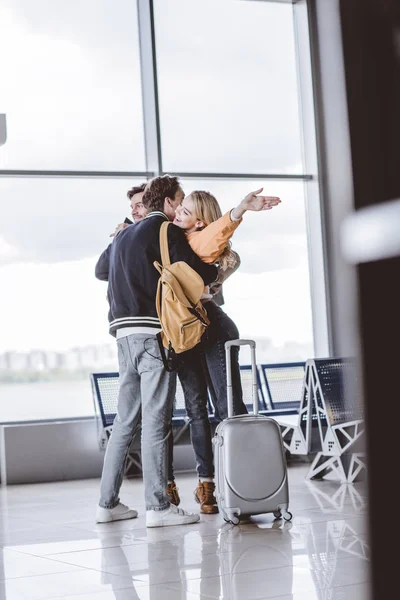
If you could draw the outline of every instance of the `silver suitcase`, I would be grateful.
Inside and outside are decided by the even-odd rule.
[[[235,524],[239,523],[240,518],[266,513],[273,513],[275,517],[290,520],[293,516],[288,512],[289,498],[286,458],[279,425],[274,419],[258,414],[258,396],[257,371],[255,349],[256,345],[253,340],[234,340],[226,342],[228,418],[218,425],[213,439],[216,481],[216,496],[219,510],[225,521]],[[249,345],[251,350],[253,414],[233,416],[233,406],[231,364],[231,346]]]

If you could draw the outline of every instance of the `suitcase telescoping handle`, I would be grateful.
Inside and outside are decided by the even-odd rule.
[[[252,386],[252,393],[253,409],[254,415],[258,415],[258,389],[257,378],[256,355],[256,344],[254,340],[238,339],[227,341],[225,344],[226,359],[227,379],[227,390],[228,418],[234,416],[233,405],[232,373],[231,362],[231,348],[235,346],[239,346],[249,345],[251,353]]]

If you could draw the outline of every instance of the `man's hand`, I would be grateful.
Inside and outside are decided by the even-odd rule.
[[[115,229],[114,233],[110,234],[110,237],[114,237],[123,229],[129,226],[129,224],[125,223],[119,223]]]
[[[247,210],[256,211],[269,210],[281,203],[280,197],[258,195],[263,191],[263,187],[257,190],[248,194],[241,202],[237,207],[233,209],[232,214],[233,219],[240,219]]]

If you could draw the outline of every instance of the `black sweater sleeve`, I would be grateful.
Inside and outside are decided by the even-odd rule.
[[[191,267],[201,276],[206,286],[207,285],[215,281],[218,275],[218,270],[215,266],[204,263],[192,249],[187,241],[186,236],[183,230],[171,223],[168,228],[168,241],[171,263],[182,261],[186,262]]]
[[[108,281],[109,271],[109,266],[111,247],[111,243],[107,248],[101,255],[98,260],[95,267],[95,275],[97,279],[104,281]]]

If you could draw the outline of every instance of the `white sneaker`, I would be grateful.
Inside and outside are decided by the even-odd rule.
[[[146,527],[161,527],[177,525],[183,525],[196,523],[200,520],[200,516],[197,514],[191,513],[175,506],[172,503],[169,508],[162,511],[150,510],[146,511]]]
[[[132,519],[137,517],[138,515],[137,511],[132,509],[120,502],[113,508],[109,509],[98,506],[96,514],[96,523],[104,523],[121,520]]]

